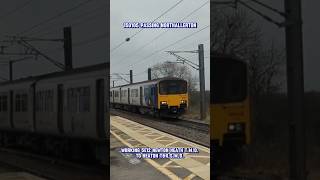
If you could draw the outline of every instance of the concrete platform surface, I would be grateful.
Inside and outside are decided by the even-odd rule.
[[[0,179],[3,180],[46,180],[46,179],[38,177],[28,173],[24,172],[9,172],[5,173],[1,173],[0,175]]]
[[[210,179],[210,152],[209,148],[196,144],[157,130],[129,120],[118,116],[111,116],[110,121],[111,126],[110,131],[111,135],[110,140],[111,145],[110,150],[111,179],[119,180],[126,179],[145,179],[143,180],[155,179],[159,180],[166,179],[180,179],[187,180]],[[157,159],[147,158],[138,158],[133,154],[120,152],[120,148],[127,148],[133,148],[195,148],[199,151],[196,153],[184,153],[181,159],[171,158]]]

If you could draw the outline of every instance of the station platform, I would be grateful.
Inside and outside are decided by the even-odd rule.
[[[1,173],[0,175],[0,179],[3,180],[46,180],[46,179],[39,177],[36,176],[25,172],[9,172],[5,173]]]
[[[166,179],[180,179],[187,180],[210,179],[210,152],[209,148],[196,144],[149,127],[118,116],[110,116],[110,131],[111,135],[110,140],[111,145],[110,148],[110,166],[111,178],[112,180],[133,179],[138,179],[151,180],[155,179],[159,180]],[[197,148],[198,152],[196,153],[184,153],[184,158],[180,159],[160,159],[138,158],[133,154],[121,153],[120,149],[125,147],[132,148],[140,147],[141,148],[145,147],[152,148]]]
[[[31,174],[27,172],[22,171],[11,166],[6,164],[0,163],[0,180],[47,180],[44,178],[42,178],[35,175]]]

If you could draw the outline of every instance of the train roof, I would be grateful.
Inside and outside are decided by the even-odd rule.
[[[162,78],[159,78],[151,80],[147,80],[139,82],[137,82],[129,84],[122,85],[113,87],[110,87],[110,89],[115,88],[123,87],[128,86],[140,84],[144,83],[155,82],[159,82],[165,80],[182,80],[186,81],[185,80],[181,78],[171,77],[166,77]]]
[[[54,72],[46,74],[35,76],[31,76],[24,78],[18,79],[11,81],[9,81],[1,82],[0,85],[3,85],[16,83],[28,81],[34,80],[38,80],[50,78],[65,76],[88,72],[97,71],[101,70],[106,69],[106,77],[107,75],[107,67],[109,67],[109,63],[102,63],[98,64],[87,66],[76,68],[66,71],[62,71]]]
[[[234,55],[227,54],[223,54],[215,52],[211,52],[210,56],[212,60],[225,60],[239,62],[245,63],[242,59],[237,57]]]

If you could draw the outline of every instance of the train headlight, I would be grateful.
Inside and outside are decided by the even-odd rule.
[[[245,127],[244,123],[229,123],[228,126],[228,131],[233,132],[244,132],[245,128]]]
[[[180,103],[183,104],[187,104],[187,101],[185,100],[181,100]]]
[[[160,104],[163,105],[167,105],[167,102],[165,101],[161,101]]]
[[[228,129],[230,131],[234,131],[235,129],[235,125],[233,124],[229,124]]]

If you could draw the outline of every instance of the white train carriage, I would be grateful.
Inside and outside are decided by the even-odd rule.
[[[0,83],[0,145],[12,144],[27,145],[47,150],[52,150],[57,154],[67,154],[70,156],[77,156],[77,154],[84,152],[86,157],[91,156],[103,163],[106,163],[108,159],[106,154],[107,148],[107,129],[109,128],[108,101],[109,86],[107,85],[108,77],[107,63],[101,64],[38,76]]]
[[[40,76],[17,80],[0,84],[0,126],[1,130],[11,130],[27,132],[36,132],[42,134],[48,134],[66,137],[71,137],[96,139],[101,139],[105,140],[106,136],[107,120],[106,110],[107,100],[105,96],[106,90],[106,84],[107,64],[101,64],[88,67],[74,69],[70,71],[53,73]]]

